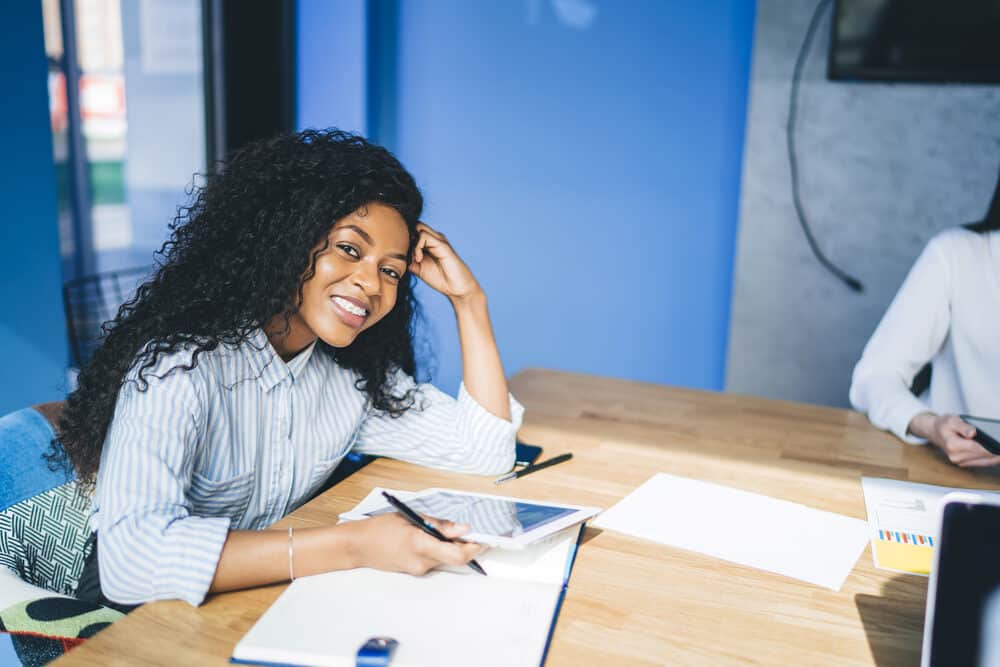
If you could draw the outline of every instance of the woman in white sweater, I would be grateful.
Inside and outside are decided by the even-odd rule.
[[[856,409],[867,413],[872,423],[915,445],[929,441],[942,449],[952,463],[965,467],[1000,466],[1000,456],[994,456],[974,441],[975,429],[957,415],[963,414],[1000,419],[1000,185],[999,181],[985,219],[979,223],[943,231],[930,240],[911,270],[865,348],[853,374],[849,400]],[[909,390],[915,376],[928,361],[933,365],[929,390],[918,398]]]

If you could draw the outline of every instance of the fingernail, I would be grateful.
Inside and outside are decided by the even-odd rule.
[[[966,431],[966,435],[971,438],[974,434],[974,429],[970,429]]]

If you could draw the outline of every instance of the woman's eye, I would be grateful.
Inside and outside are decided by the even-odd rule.
[[[382,269],[383,273],[389,276],[395,280],[399,280],[401,276],[395,269],[389,268],[387,267]]]
[[[337,244],[337,247],[342,251],[350,256],[355,258],[359,258],[360,256],[356,248],[348,244]]]

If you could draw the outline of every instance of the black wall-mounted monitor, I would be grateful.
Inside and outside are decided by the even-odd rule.
[[[1000,0],[835,0],[828,70],[828,78],[838,80],[992,83],[1000,83]]]

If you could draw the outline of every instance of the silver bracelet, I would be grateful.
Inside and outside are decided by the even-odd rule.
[[[288,534],[288,546],[289,568],[289,580],[293,582],[295,578],[294,573],[293,561],[294,555],[293,527],[289,527]]]

